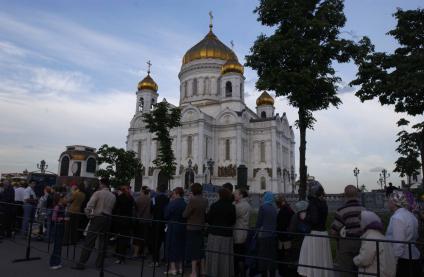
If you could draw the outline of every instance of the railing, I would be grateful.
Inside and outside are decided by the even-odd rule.
[[[261,230],[249,228],[237,228],[207,225],[198,225],[182,222],[159,220],[146,219],[128,216],[106,215],[96,216],[99,217],[105,217],[108,225],[116,219],[139,223],[160,224],[194,226],[204,228],[210,228],[226,230],[239,230],[253,233],[256,235],[262,232],[271,233],[276,237],[279,235],[285,235],[292,239],[298,237],[312,237],[325,238],[331,240],[341,240],[368,241],[375,242],[376,246],[376,253],[380,252],[381,243],[391,243],[408,244],[409,259],[412,259],[412,245],[420,246],[424,246],[424,243],[408,241],[380,240],[357,238],[345,238],[323,235]],[[110,228],[100,232],[96,232],[88,230],[83,230],[79,228],[78,231],[83,231],[87,232],[87,236],[91,234],[96,235],[98,239],[103,239],[103,247],[98,248],[94,247],[90,250],[98,253],[96,254],[100,256],[100,264],[96,265],[100,277],[104,276],[105,272],[111,274],[118,276],[129,276],[114,272],[105,265],[105,257],[112,255],[119,258],[130,259],[133,257],[122,255],[108,250],[109,237],[116,237],[117,239],[140,240],[147,244],[144,238],[112,232]],[[377,265],[377,272],[361,272],[331,267],[325,267],[317,265],[300,264],[295,262],[289,262],[266,258],[255,255],[243,255],[232,253],[209,250],[206,246],[203,252],[225,255],[231,257],[239,257],[250,260],[271,262],[276,265],[286,265],[316,269],[344,273],[360,274],[366,276],[381,276],[380,270],[381,266],[380,255],[376,255]],[[20,262],[38,259],[40,257],[31,257],[31,250],[36,250],[42,253],[48,254],[52,254],[52,234],[56,234],[56,230],[50,230],[47,239],[47,248],[43,249],[32,244],[32,233],[34,226],[41,223],[35,221],[36,208],[34,206],[30,215],[25,244],[13,236],[12,240],[16,245],[25,246],[25,258],[16,260],[12,262]],[[73,262],[77,262],[76,257],[77,250],[83,251],[85,247],[77,243],[71,246],[67,244],[65,256],[61,250],[61,259]],[[158,268],[154,262],[151,272],[147,272],[145,268],[145,262],[146,258],[142,256],[140,262],[140,276],[163,276],[157,272]],[[23,207],[24,205],[12,203],[0,202],[0,210],[6,207],[12,212],[15,220],[22,220],[24,217],[16,215],[16,210]],[[166,264],[166,272],[165,276],[169,276],[169,270],[170,262],[168,257]],[[405,277],[417,277],[410,272],[404,274]],[[185,266],[178,276],[184,276]],[[158,243],[157,238],[153,236],[154,243]],[[83,213],[73,213],[82,216],[87,216]],[[53,210],[45,210],[51,215]],[[70,258],[70,250],[73,252]],[[53,226],[57,228],[57,223]],[[15,232],[20,232],[15,228]],[[211,277],[220,277],[218,276],[208,276]],[[167,249],[166,245],[163,249]],[[170,244],[172,245],[172,239]]]

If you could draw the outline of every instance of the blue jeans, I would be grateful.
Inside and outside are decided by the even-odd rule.
[[[62,222],[52,222],[51,226],[49,227],[53,228],[51,230],[54,240],[54,242],[53,251],[51,255],[49,264],[50,266],[54,266],[61,265],[62,244],[63,243],[64,231],[64,223]]]
[[[26,203],[23,206],[23,212],[22,229],[22,233],[25,234],[29,231],[28,228],[28,227],[30,220],[33,220],[35,212],[35,209],[33,205]]]

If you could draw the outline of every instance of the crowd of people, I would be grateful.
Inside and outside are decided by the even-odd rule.
[[[203,196],[201,184],[195,182],[187,192],[180,186],[168,192],[166,185],[160,184],[155,191],[144,185],[139,194],[135,194],[127,184],[111,191],[108,179],[102,178],[96,188],[86,183],[67,187],[47,187],[37,191],[34,183],[13,186],[6,180],[0,192],[0,236],[11,237],[15,232],[29,238],[36,231],[38,240],[51,240],[54,244],[49,263],[52,269],[62,268],[62,246],[67,245],[77,245],[82,239],[80,256],[72,268],[83,271],[97,242],[97,251],[96,267],[101,268],[112,239],[114,243],[115,264],[125,263],[127,258],[137,259],[151,256],[151,266],[158,267],[164,262],[168,264],[166,273],[172,276],[182,273],[186,264],[191,263],[191,277],[200,276],[226,277],[261,276],[320,276],[325,277],[338,276],[364,276],[368,273],[379,273],[383,277],[406,276],[423,276],[420,248],[414,243],[423,239],[424,213],[416,213],[418,205],[412,202],[407,192],[393,190],[388,197],[388,206],[392,213],[386,230],[380,217],[375,213],[366,209],[359,200],[359,192],[355,186],[349,185],[344,190],[345,204],[336,211],[333,222],[327,227],[329,214],[324,189],[318,181],[309,181],[307,200],[299,201],[290,205],[282,195],[265,192],[257,212],[249,203],[248,191],[242,188],[236,189],[228,182],[218,190],[218,201],[211,203]],[[336,240],[336,253],[334,261],[330,239]],[[38,230],[31,230],[33,221],[38,222]]]

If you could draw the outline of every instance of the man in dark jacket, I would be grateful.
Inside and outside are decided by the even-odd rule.
[[[7,237],[11,237],[12,232],[13,228],[15,210],[14,203],[15,194],[13,188],[8,180],[5,180],[3,184],[3,191],[0,195],[0,213],[1,217],[0,228],[0,237],[6,236]]]
[[[165,209],[169,202],[169,199],[165,192],[166,192],[167,184],[160,184],[157,188],[157,192],[156,196],[152,199],[152,203],[151,210],[153,219],[152,228],[151,252],[153,256],[153,261],[151,266],[158,266],[160,261],[160,252],[161,246],[164,241],[165,235],[165,224],[161,222],[155,222],[155,220],[162,221],[164,220],[164,213]]]

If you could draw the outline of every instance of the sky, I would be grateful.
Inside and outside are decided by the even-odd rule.
[[[124,148],[130,120],[134,115],[137,83],[146,75],[148,59],[152,62],[152,76],[159,85],[159,95],[177,106],[179,99],[179,83],[178,74],[184,53],[204,37],[208,30],[209,19],[208,12],[214,13],[214,33],[228,46],[233,39],[235,52],[242,63],[259,33],[270,33],[271,29],[261,26],[253,12],[259,1],[250,0],[180,1],[175,0],[139,1],[98,0],[82,1],[27,0],[13,1],[0,0],[0,172],[34,171],[39,160],[45,159],[51,171],[57,172],[59,155],[67,145],[81,144],[97,148],[104,143]],[[338,109],[333,108],[315,113],[317,121],[314,130],[307,132],[307,162],[309,174],[319,179],[329,193],[341,192],[346,184],[357,183],[352,171],[356,166],[360,169],[359,184],[365,184],[368,189],[376,189],[380,170],[385,168],[392,174],[388,180],[400,185],[398,174],[392,172],[396,158],[396,121],[405,115],[393,113],[393,107],[383,107],[376,101],[361,103],[354,94],[356,89],[346,85],[355,77],[356,69],[352,63],[334,66],[342,80],[339,93],[343,103]],[[372,40],[378,51],[392,52],[397,46],[395,39],[385,34],[397,24],[392,15],[397,8],[408,9],[424,8],[423,0],[345,0],[345,13],[348,21],[342,32],[344,37],[357,40],[366,35]],[[261,93],[254,87],[258,75],[249,68],[245,68],[245,89],[247,105],[254,110],[256,97]],[[291,124],[297,119],[297,113],[283,97],[276,100],[276,113],[286,113]],[[297,147],[299,141],[296,129]]]

